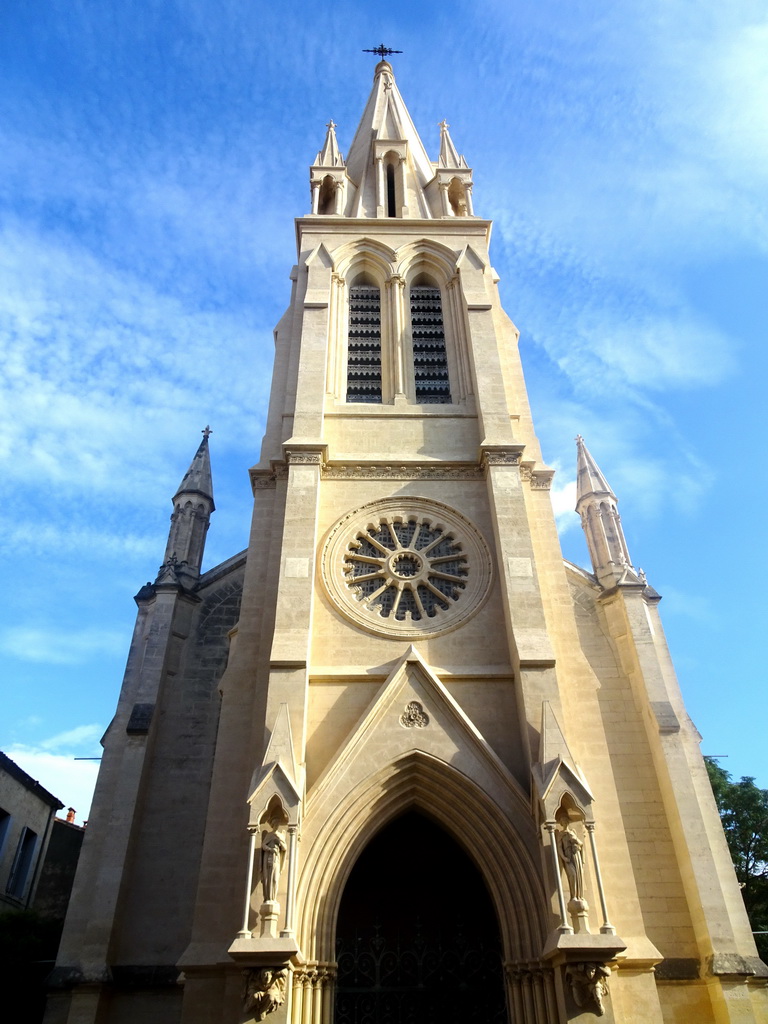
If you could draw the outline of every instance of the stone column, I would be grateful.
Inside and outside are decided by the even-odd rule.
[[[385,217],[387,192],[383,160],[380,156],[376,158],[376,173],[377,195],[377,218]]]
[[[603,918],[603,923],[600,928],[600,934],[615,934],[615,929],[609,921],[605,893],[598,858],[595,835],[595,822],[587,822],[585,825],[589,838],[596,884],[600,901]]]
[[[400,217],[407,217],[409,213],[409,208],[407,200],[406,179],[406,161],[401,157],[398,163],[397,172],[397,180],[399,183],[400,195],[402,200],[400,208]],[[397,194],[396,199],[397,202]]]
[[[287,854],[288,862],[285,925],[279,936],[284,937],[293,937],[294,933],[293,919],[294,915],[295,893],[297,870],[298,842],[298,828],[295,824],[288,827],[288,849]]]
[[[404,402],[406,398],[406,355],[404,349],[404,299],[405,281],[400,275],[393,275],[387,283],[389,302],[389,317],[391,334],[393,341],[391,348],[394,354],[394,363],[392,371],[395,403]]]
[[[340,180],[336,180],[334,186],[335,191],[334,196],[334,214],[338,216],[343,214],[344,181]]]
[[[248,865],[246,879],[246,885],[244,911],[242,928],[236,937],[244,939],[250,939],[252,935],[249,926],[252,891],[253,868],[255,856],[255,850],[258,834],[258,829],[254,828],[249,828],[250,837],[249,844]]]
[[[453,216],[453,213],[448,196],[449,183],[445,182],[440,182],[439,186],[440,196],[440,202],[443,216]]]

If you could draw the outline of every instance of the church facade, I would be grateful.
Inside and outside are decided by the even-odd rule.
[[[490,222],[475,214],[471,171],[442,123],[438,161],[431,162],[396,86],[391,65],[383,59],[347,158],[339,150],[332,121],[311,171],[312,213],[296,221],[297,257],[289,308],[275,330],[275,374],[261,458],[251,471],[255,511],[248,550],[201,575],[205,536],[214,507],[207,431],[175,498],[168,545],[157,580],[139,590],[137,621],[117,711],[104,739],[104,757],[49,1002],[47,1024],[242,1024],[255,1020],[297,1024],[497,1021],[507,1024],[562,1024],[601,1017],[614,1022],[754,1022],[768,1020],[767,970],[758,958],[699,749],[699,737],[685,710],[658,615],[659,596],[630,561],[613,492],[581,439],[577,440],[578,505],[593,565],[590,572],[562,560],[549,493],[551,478],[535,436],[517,349],[518,331],[501,307],[489,254]]]

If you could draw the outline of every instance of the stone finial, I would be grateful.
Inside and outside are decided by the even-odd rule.
[[[332,118],[326,125],[326,135],[323,146],[318,153],[313,165],[313,167],[320,167],[327,168],[344,166],[344,159],[339,149],[335,131],[336,125]]]
[[[467,164],[463,156],[459,155],[449,133],[449,123],[444,119],[439,125],[441,131],[440,150],[438,161],[438,165],[442,168],[461,169],[467,169]]]

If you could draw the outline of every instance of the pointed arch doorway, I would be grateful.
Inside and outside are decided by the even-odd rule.
[[[338,964],[334,1024],[457,1024],[471,1020],[497,1024],[507,1023],[500,936],[497,917],[481,874],[468,856],[444,830],[421,813],[410,811],[392,821],[374,837],[360,855],[346,883],[338,913],[336,957]]]

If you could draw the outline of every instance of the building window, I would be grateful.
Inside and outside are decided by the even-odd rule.
[[[386,185],[387,217],[397,217],[396,206],[396,193],[395,170],[394,165],[390,163],[386,165]]]
[[[10,827],[11,815],[1,807],[0,810],[0,856],[2,856],[6,838]]]
[[[331,215],[336,213],[336,183],[331,175],[326,175],[320,187],[318,203],[318,213],[324,215]]]
[[[392,640],[437,636],[459,627],[480,609],[490,590],[492,571],[490,551],[474,525],[450,506],[423,498],[403,496],[383,499],[345,513],[330,532],[322,553],[321,575],[328,594],[340,614],[368,632]]]
[[[381,312],[380,291],[376,286],[358,285],[349,288],[349,318],[347,372],[347,402],[382,403],[381,344]]]
[[[448,610],[465,588],[468,574],[467,557],[460,543],[441,526],[413,516],[408,518],[385,519],[358,532],[349,542],[344,559],[343,571],[346,582],[355,599],[380,618],[419,623]]]
[[[18,899],[22,899],[31,867],[38,835],[31,829],[25,826],[21,834],[6,888],[8,894]]]
[[[422,286],[410,288],[410,304],[413,350],[413,366],[416,402],[422,404],[438,404],[451,403],[451,398],[440,288]]]

